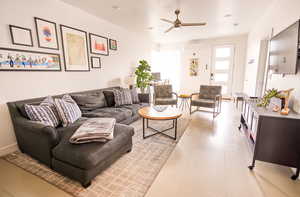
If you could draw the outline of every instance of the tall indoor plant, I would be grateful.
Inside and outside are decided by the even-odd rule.
[[[145,92],[145,88],[149,85],[150,81],[152,80],[151,67],[146,60],[141,60],[140,59],[139,64],[135,71],[136,79],[136,84],[139,89],[140,87],[141,92],[143,93]]]

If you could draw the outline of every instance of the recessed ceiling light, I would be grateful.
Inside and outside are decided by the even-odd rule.
[[[116,10],[119,10],[121,8],[119,6],[115,5],[113,5],[112,8]]]
[[[232,25],[237,26],[239,25],[239,23],[235,23]]]
[[[153,28],[155,27],[149,27],[146,29],[151,30],[155,29]]]
[[[227,14],[223,16],[225,17],[228,18],[226,17],[231,17],[233,15],[229,14]]]

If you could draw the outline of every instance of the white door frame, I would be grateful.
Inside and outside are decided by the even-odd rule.
[[[221,44],[219,45],[217,44],[212,46],[212,50],[211,63],[212,61],[211,70],[211,74],[215,75],[215,62],[218,60],[230,60],[230,66],[229,71],[225,72],[229,74],[228,82],[226,83],[227,85],[227,93],[223,96],[228,97],[226,96],[230,97],[232,96],[233,78],[235,63],[235,45],[233,44]],[[216,58],[216,48],[231,48],[231,57],[229,58]],[[210,82],[211,85],[218,84],[222,85],[222,81],[221,83],[216,82],[215,84],[214,79],[214,78],[211,77]],[[225,71],[219,70],[218,72],[221,73]]]

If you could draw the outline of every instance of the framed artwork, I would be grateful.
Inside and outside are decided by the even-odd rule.
[[[100,55],[104,55],[108,56],[109,55],[108,42],[108,38],[98,35],[90,33],[89,32],[90,48],[90,52],[93,54]]]
[[[111,50],[117,50],[117,41],[112,39],[109,39],[109,46]]]
[[[37,35],[38,45],[41,48],[51,49],[55,49],[58,50],[59,48],[57,32],[56,23],[43,19],[36,17],[34,17]]]
[[[190,75],[191,76],[198,76],[199,70],[199,65],[198,58],[191,58],[190,61],[190,69],[189,67],[190,73],[189,71]]]
[[[101,68],[101,58],[100,57],[96,57],[92,56],[91,58],[92,68]]]
[[[12,44],[17,45],[25,46],[29,46],[32,47],[33,45],[32,34],[31,29],[26,28],[12,25],[9,25],[10,32],[12,41]]]
[[[88,47],[87,49],[88,44],[87,37],[87,32],[77,29],[63,25],[60,25],[62,42],[62,46],[63,50],[64,58],[65,71],[90,71],[89,60]]]
[[[0,48],[0,71],[61,71],[60,55],[58,54],[42,52],[15,49],[5,48]]]

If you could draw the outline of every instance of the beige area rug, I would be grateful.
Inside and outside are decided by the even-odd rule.
[[[170,155],[172,151],[183,134],[188,125],[190,117],[186,115],[178,119],[178,137],[176,141],[161,135],[156,135],[146,139],[142,139],[142,119],[131,124],[135,129],[135,134],[133,138],[133,147],[132,152],[124,155],[107,169],[100,174],[92,181],[92,185],[86,189],[82,187],[79,183],[57,173],[46,166],[40,163],[23,153],[17,152],[4,156],[3,159],[41,178],[75,197],[140,197],[144,196],[162,167]],[[152,127],[160,129],[168,128],[173,123],[170,121],[149,121],[149,123]],[[173,135],[173,131],[169,133]]]

